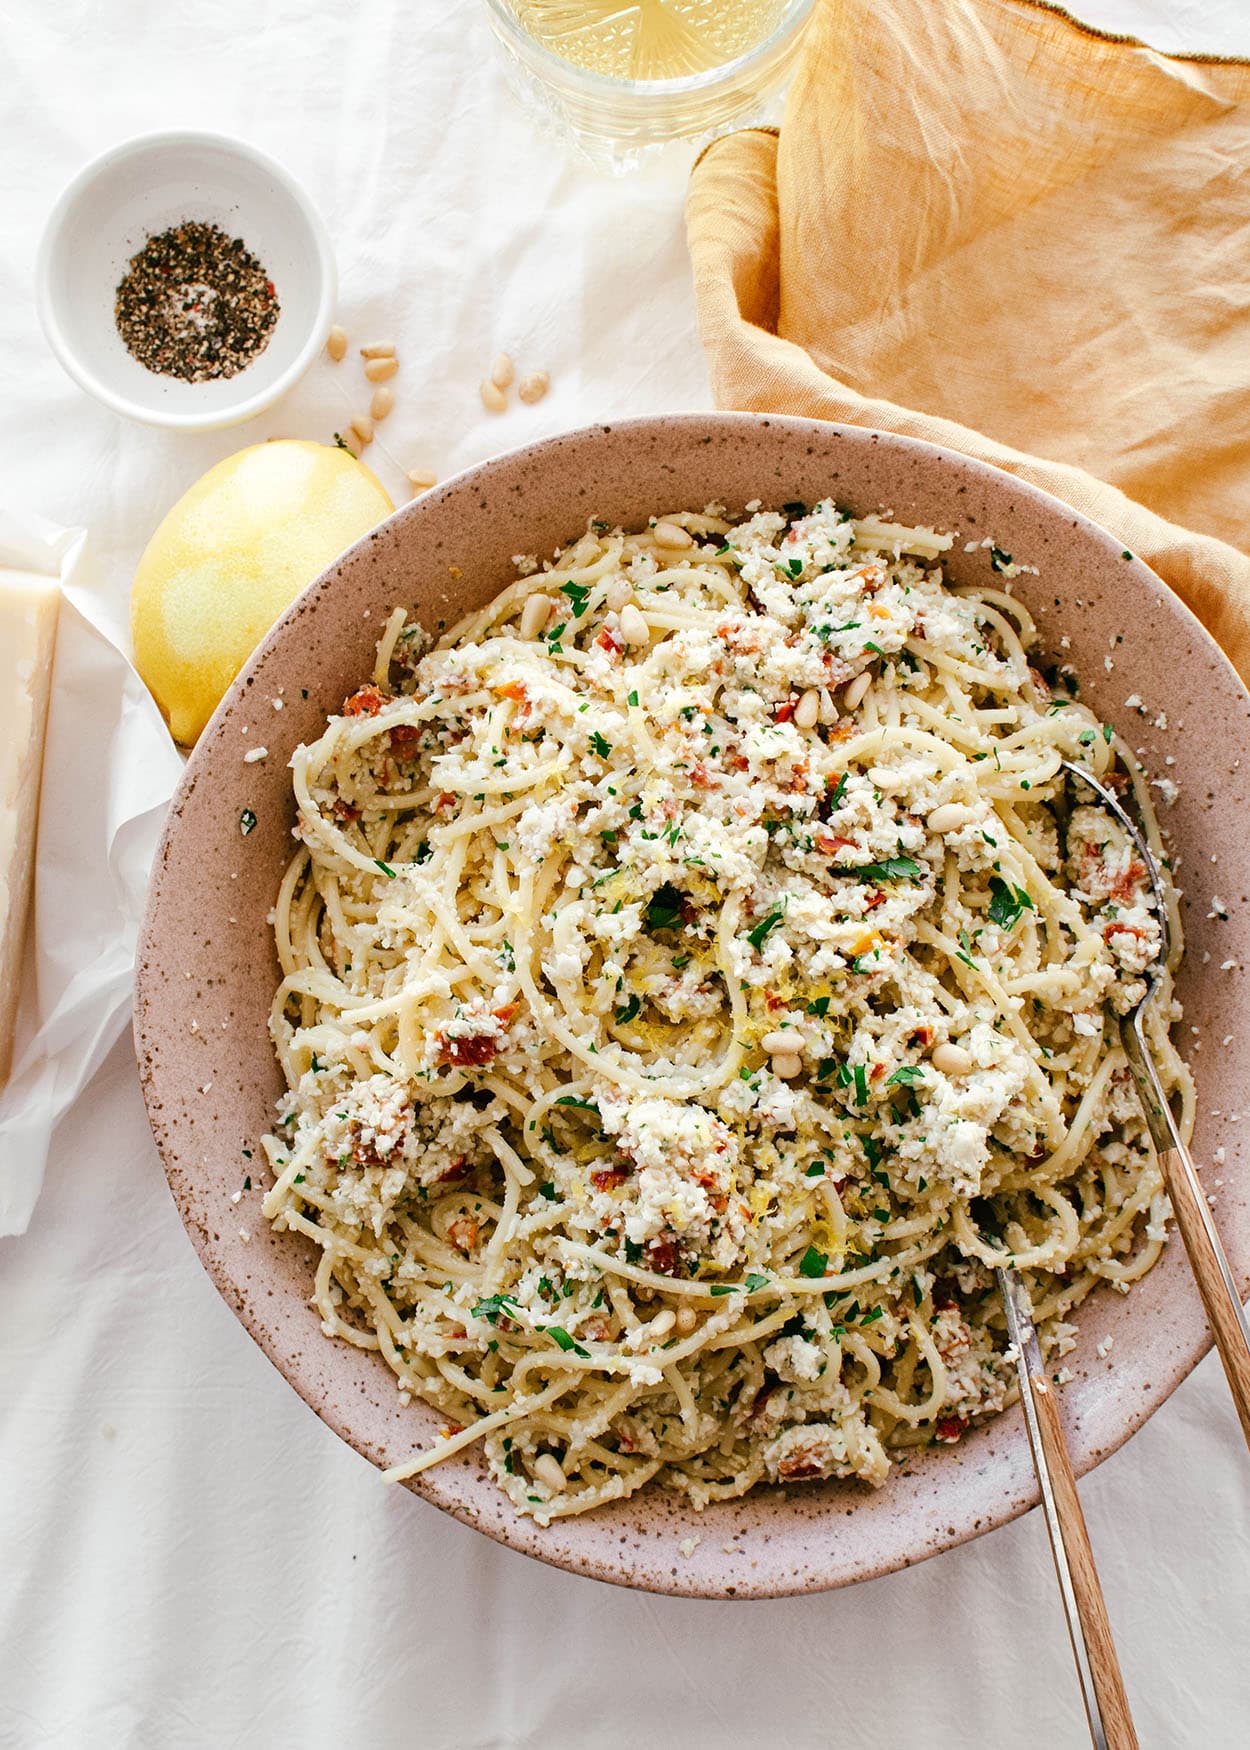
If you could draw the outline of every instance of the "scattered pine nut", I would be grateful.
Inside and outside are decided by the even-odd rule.
[[[674,1327],[676,1323],[676,1314],[674,1309],[665,1307],[650,1322],[648,1329],[651,1337],[657,1340],[667,1335]]]
[[[481,398],[484,406],[487,410],[496,413],[501,413],[506,410],[507,402],[506,396],[503,391],[488,378],[482,382],[480,389]]]
[[[438,476],[433,472],[414,469],[409,471],[407,477],[416,494],[430,489],[438,483]]]
[[[364,366],[364,373],[367,380],[376,383],[386,381],[395,375],[398,369],[398,360],[393,357],[369,359]]]
[[[515,372],[512,358],[506,353],[500,353],[494,360],[489,373],[489,381],[500,390],[507,390],[513,383]]]
[[[853,711],[861,704],[871,684],[872,677],[866,670],[849,683],[844,694],[844,705],[848,711]]]
[[[821,702],[819,690],[812,688],[804,692],[797,704],[793,714],[793,721],[798,728],[806,730],[814,727],[819,719]]]
[[[541,400],[546,394],[550,386],[550,377],[546,371],[537,371],[526,376],[521,382],[517,391],[520,399],[527,404],[532,404]]]
[[[336,324],[331,327],[326,342],[326,349],[329,356],[335,363],[341,361],[345,355],[347,344],[347,335],[345,329],[341,326]]]
[[[975,1066],[975,1061],[970,1053],[954,1043],[944,1042],[937,1045],[931,1053],[931,1061],[935,1069],[947,1075],[960,1076],[968,1074]]]
[[[360,348],[360,356],[366,360],[372,360],[395,357],[395,347],[393,343],[379,343]]]
[[[680,1336],[686,1336],[692,1334],[698,1322],[698,1316],[694,1308],[684,1305],[676,1312],[676,1328]]]
[[[803,1039],[796,1028],[783,1028],[766,1034],[760,1041],[761,1048],[770,1055],[792,1056],[801,1054],[803,1047]]]
[[[961,828],[969,823],[973,817],[972,810],[962,803],[953,802],[941,805],[931,811],[927,818],[927,826],[930,831],[940,835]]]
[[[369,416],[361,415],[353,418],[351,422],[350,429],[355,435],[362,447],[367,445],[372,441],[374,434],[373,422]]]
[[[687,548],[693,545],[693,538],[685,528],[677,524],[661,520],[652,529],[653,538],[658,546],[675,550]]]
[[[375,391],[372,397],[370,407],[370,415],[376,422],[385,419],[394,407],[394,396],[392,391],[384,386],[379,386]]]
[[[545,624],[553,605],[552,600],[541,592],[528,597],[522,612],[519,631],[523,639],[534,639]]]
[[[637,646],[645,644],[649,641],[650,631],[647,621],[639,609],[632,602],[626,604],[620,611],[619,621],[621,633],[627,644]]]
[[[781,1079],[788,1080],[798,1077],[802,1070],[802,1059],[796,1055],[778,1055],[772,1059],[772,1072]]]
[[[543,1453],[536,1458],[533,1465],[534,1477],[556,1493],[563,1493],[567,1486],[567,1479],[565,1473],[558,1460],[551,1453]]]

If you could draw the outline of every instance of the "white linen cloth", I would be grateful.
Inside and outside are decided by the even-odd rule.
[[[125,618],[115,619],[116,602],[94,585],[87,536],[82,530],[62,530],[29,512],[0,507],[0,580],[5,567],[59,578],[62,592],[43,772],[36,881],[19,1030],[11,1078],[0,1094],[0,1236],[24,1233],[40,1189],[54,1126],[86,1085],[129,1020],[136,942],[149,870],[168,802],[183,765],[151,696],[127,660]]]
[[[120,1040],[54,1135],[45,1192],[25,1237],[0,1241],[0,1744],[6,1746],[422,1746],[724,1746],[1081,1745],[1087,1742],[1042,1527],[1037,1514],[913,1570],[835,1594],[754,1605],[653,1599],[557,1573],[492,1545],[381,1478],[314,1418],[248,1340],[199,1267],[168,1196],[143,1113],[129,1039]],[[514,443],[592,420],[708,404],[682,234],[683,149],[618,182],[580,166],[511,97],[477,0],[354,8],[217,0],[193,10],[126,0],[11,0],[0,12],[0,415],[5,499],[91,533],[100,582],[83,604],[98,626],[122,627],[130,572],[158,517],[202,469],[242,444],[281,434],[325,438],[365,403],[358,375],[321,362],[274,413],[236,432],[181,438],[119,422],[64,379],[39,337],[31,296],[34,249],[51,200],[84,160],[122,137],[157,127],[198,126],[239,133],[278,155],[316,196],[337,242],[343,319],[354,340],[395,338],[403,356],[395,411],[368,457],[396,494],[408,466],[448,473]],[[1082,1486],[1139,1733],[1148,1746],[1238,1746],[1250,1736],[1248,1461],[1217,1364],[1209,1359],[1137,1438]],[[155,748],[145,775],[97,763],[125,693],[82,702],[80,778],[135,797],[130,825],[83,793],[83,853],[74,890],[41,880],[44,933],[103,904],[123,849],[121,895],[133,895],[165,775]],[[1250,54],[1250,15],[1238,0],[1088,0],[1095,22],[1173,47]],[[476,384],[499,349],[553,376],[548,400],[495,419],[481,411]]]

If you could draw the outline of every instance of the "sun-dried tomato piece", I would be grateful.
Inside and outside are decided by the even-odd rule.
[[[345,700],[342,714],[351,716],[360,715],[376,715],[390,700],[390,695],[383,692],[374,684],[370,683],[363,686]]]
[[[492,1034],[468,1035],[450,1038],[440,1033],[438,1040],[440,1051],[439,1062],[445,1065],[481,1067],[491,1063],[498,1050],[499,1042]]]
[[[390,740],[392,752],[398,757],[405,760],[415,758],[420,749],[423,732],[419,725],[398,725],[390,731]]]

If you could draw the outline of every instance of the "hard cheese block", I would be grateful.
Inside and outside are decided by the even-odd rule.
[[[47,577],[0,569],[0,700],[4,706],[4,729],[0,736],[0,1088],[6,1083],[11,1069],[16,1011],[21,979],[22,953],[33,879],[41,772],[60,597],[59,581]]]

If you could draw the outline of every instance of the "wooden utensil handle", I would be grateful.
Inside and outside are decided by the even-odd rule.
[[[1138,1743],[1109,1622],[1107,1611],[1071,1464],[1054,1391],[1044,1377],[1031,1376],[1038,1434],[1048,1467],[1063,1544],[1084,1637],[1087,1656],[1109,1750],[1137,1750]]]
[[[1250,1446],[1250,1340],[1239,1296],[1204,1195],[1186,1151],[1172,1147],[1159,1152],[1159,1161],[1177,1224],[1228,1381],[1246,1441]]]

